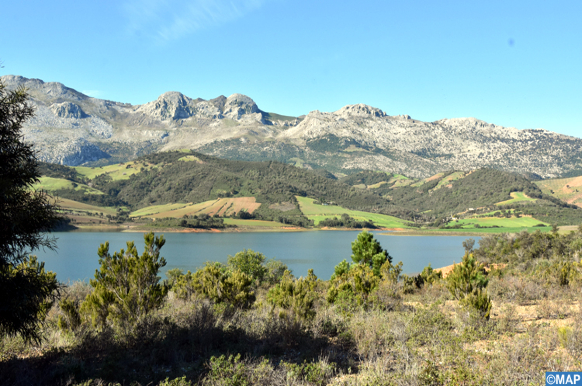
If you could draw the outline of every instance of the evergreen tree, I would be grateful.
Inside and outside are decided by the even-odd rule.
[[[32,187],[38,180],[37,160],[32,145],[25,143],[21,131],[23,123],[33,115],[33,108],[28,102],[28,95],[23,87],[10,92],[0,81],[0,295],[0,333],[13,334],[19,333],[26,339],[40,340],[38,329],[44,319],[45,310],[55,299],[58,286],[55,275],[44,272],[44,263],[38,263],[35,258],[29,258],[28,254],[34,250],[43,247],[54,249],[54,240],[46,235],[59,220],[55,205],[43,191],[34,191]]]
[[[95,279],[89,282],[95,291],[88,295],[81,309],[91,313],[94,324],[99,325],[104,325],[108,319],[117,324],[123,324],[130,325],[143,319],[148,313],[161,306],[168,291],[167,285],[160,284],[159,269],[166,265],[166,260],[160,256],[160,250],[165,243],[163,236],[155,237],[153,233],[144,235],[145,245],[145,251],[140,257],[133,242],[128,242],[126,251],[115,252],[112,257],[109,252],[109,243],[101,244],[98,251],[100,270],[96,270]]]
[[[355,263],[367,265],[371,268],[376,276],[380,276],[380,269],[386,261],[392,262],[392,258],[387,251],[383,250],[378,242],[371,233],[364,231],[358,235],[356,240],[352,244],[352,253],[351,258]]]

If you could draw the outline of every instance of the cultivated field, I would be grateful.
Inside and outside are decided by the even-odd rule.
[[[484,218],[462,219],[457,222],[464,225],[478,224],[481,226],[488,226],[511,227],[532,227],[538,224],[543,224],[548,225],[534,218],[530,217],[522,217],[518,218],[514,217],[509,218],[488,217]]]
[[[159,213],[163,213],[183,208],[187,206],[192,205],[187,203],[176,203],[174,204],[169,204],[149,206],[135,211],[130,213],[130,217],[138,217],[149,216],[154,215]],[[171,215],[166,217],[172,217]]]
[[[574,204],[582,207],[582,176],[578,177],[558,179],[553,179],[538,181],[534,182],[542,191],[542,192],[553,196],[570,204]]]
[[[75,167],[78,173],[90,179],[92,179],[99,175],[106,174],[110,176],[114,180],[118,180],[129,179],[130,175],[138,173],[141,166],[141,164],[137,164],[134,162],[123,163],[110,165],[99,167],[83,167],[81,166]]]
[[[317,225],[319,222],[328,218],[339,217],[343,214],[347,214],[352,217],[360,221],[365,220],[373,222],[377,226],[387,228],[407,228],[406,222],[395,217],[381,214],[377,214],[359,211],[350,210],[339,206],[331,205],[319,205],[314,203],[314,199],[302,197],[296,197],[299,203],[302,213]]]
[[[454,172],[441,180],[434,189],[435,190],[439,189],[443,187],[449,187],[447,186],[451,184],[451,182],[459,179],[464,177],[466,173],[464,172]]]
[[[39,178],[39,182],[33,185],[33,189],[40,189],[44,190],[48,192],[54,191],[62,189],[73,189],[77,191],[84,191],[85,194],[103,194],[103,192],[83,184],[77,184],[65,179],[59,178],[55,178],[43,176]]]
[[[93,205],[82,203],[68,199],[62,198],[58,198],[57,203],[61,209],[67,210],[80,211],[95,213],[102,213],[106,214],[115,215],[116,213],[116,208],[110,207],[101,207]]]
[[[250,228],[248,229],[256,228],[265,229],[269,228],[274,229],[278,229],[290,226],[288,225],[277,222],[272,221],[254,220],[234,219],[230,218],[225,218],[224,223],[228,225],[235,225],[239,228]]]
[[[537,200],[527,196],[524,192],[511,192],[510,195],[512,198],[508,200],[497,203],[496,205],[508,205],[513,204],[519,202],[532,202]]]
[[[239,197],[237,198],[224,198],[211,200],[196,204],[171,204],[147,207],[131,213],[131,217],[153,217],[160,218],[169,217],[178,218],[187,215],[192,215],[207,214],[212,216],[216,214],[220,216],[228,216],[233,213],[237,213],[243,209],[252,214],[261,204],[256,202],[255,197]]]

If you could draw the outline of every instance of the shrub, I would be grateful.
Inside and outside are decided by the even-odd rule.
[[[485,319],[489,319],[492,304],[491,300],[484,289],[488,284],[488,280],[482,264],[476,262],[472,254],[467,253],[463,258],[463,262],[459,264],[455,265],[453,269],[447,278],[447,287],[453,297],[460,301],[460,305],[471,307],[479,311]]]
[[[280,261],[273,259],[269,259],[265,264],[266,271],[265,280],[267,283],[272,285],[278,283],[282,278],[286,271],[290,272],[287,265]]]
[[[101,244],[98,251],[100,268],[95,274],[95,280],[91,280],[90,283],[94,290],[84,301],[81,308],[83,312],[90,313],[94,324],[103,326],[108,319],[117,324],[131,325],[142,320],[147,314],[161,306],[168,291],[168,287],[159,283],[160,279],[157,275],[160,268],[166,265],[165,259],[160,256],[160,250],[166,242],[163,236],[155,237],[153,233],[144,235],[145,245],[145,251],[140,257],[133,242],[127,242],[127,251],[115,252],[112,257],[109,253],[109,243]]]
[[[0,335],[7,333],[11,335],[18,333],[26,339],[40,340],[38,332],[45,319],[47,314],[58,295],[59,285],[54,272],[45,272],[44,262],[38,262],[37,256],[29,256],[16,266],[0,264],[0,277],[11,286],[9,294],[14,292],[15,296],[8,296],[3,291],[2,298],[0,325]]]
[[[534,271],[534,276],[538,276],[544,279],[549,284],[555,283],[561,286],[567,286],[573,283],[579,282],[582,278],[582,264],[570,261],[560,260],[553,260],[555,261],[541,263]]]
[[[422,279],[423,283],[433,284],[438,281],[442,280],[443,276],[441,271],[436,271],[432,268],[430,264],[428,266],[424,268],[420,275]]]
[[[482,264],[476,262],[472,254],[465,254],[462,263],[456,264],[447,278],[447,287],[454,298],[460,300],[475,289],[485,288],[489,282]]]
[[[317,279],[311,268],[306,278],[293,279],[292,275],[287,271],[283,276],[280,283],[271,289],[267,295],[267,300],[271,303],[285,309],[291,310],[298,319],[311,320],[315,315],[314,304],[317,297],[315,290]]]
[[[233,271],[226,270],[224,266],[218,263],[206,264],[204,268],[193,274],[191,280],[193,289],[198,293],[208,298],[218,304],[223,303],[229,304],[237,308],[248,308],[255,300],[255,293],[251,290],[252,284],[252,280],[250,276],[239,270]]]
[[[228,256],[227,265],[228,269],[232,270],[233,272],[237,270],[247,275],[253,280],[260,282],[262,281],[267,273],[267,268],[263,265],[266,259],[264,255],[258,252],[255,252],[249,249],[245,249],[237,253],[233,256]]]
[[[309,382],[309,384],[320,385],[327,385],[329,381],[336,372],[336,364],[332,362],[332,363],[323,362],[323,361],[309,363],[305,361],[301,364],[289,363],[282,361],[281,366],[287,370],[287,377]]]
[[[192,384],[188,379],[187,381],[186,376],[182,376],[184,377],[176,378],[171,380],[167,378],[158,385],[160,386],[191,386]]]
[[[460,304],[464,306],[471,307],[476,310],[480,313],[482,317],[488,320],[490,317],[490,313],[492,305],[491,300],[484,289],[476,288],[472,292],[468,293],[465,297],[460,300]]]
[[[59,315],[58,322],[58,327],[64,330],[69,329],[73,331],[77,329],[80,325],[82,321],[79,312],[79,306],[76,301],[71,299],[65,298],[60,301],[59,307],[63,315]]]
[[[341,303],[349,308],[358,305],[367,305],[369,296],[377,287],[381,280],[379,275],[375,275],[373,271],[369,266],[362,264],[357,264],[346,272],[330,281],[330,286],[327,293],[327,301],[334,304]]]

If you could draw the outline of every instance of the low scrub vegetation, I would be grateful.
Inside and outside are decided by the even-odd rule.
[[[582,311],[580,307],[582,278],[582,229],[563,235],[556,232],[490,235],[481,240],[477,249],[471,239],[463,243],[467,254],[446,276],[429,266],[416,276],[402,275],[402,263],[396,263],[371,234],[363,231],[352,244],[352,258],[337,265],[330,280],[323,280],[310,271],[306,277],[295,277],[283,263],[248,249],[229,257],[226,264],[209,262],[194,273],[171,269],[164,280],[157,275],[165,263],[163,255],[164,238],[146,234],[146,247],[141,256],[130,242],[125,250],[110,254],[106,243],[99,248],[100,267],[91,283],[78,282],[61,289],[60,300],[46,304],[42,325],[38,330],[39,341],[24,340],[18,335],[4,336],[0,342],[0,384],[27,385],[473,385],[527,385],[544,383],[544,371],[579,371],[582,352]]]

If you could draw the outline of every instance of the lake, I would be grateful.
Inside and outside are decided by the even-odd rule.
[[[166,243],[161,251],[168,263],[162,270],[162,278],[167,270],[175,268],[194,271],[208,261],[226,262],[228,255],[233,255],[246,248],[263,253],[268,258],[277,258],[289,266],[295,276],[306,276],[308,269],[313,268],[316,275],[325,280],[329,279],[335,266],[344,259],[351,261],[351,242],[355,240],[360,231],[311,231],[305,232],[225,233],[164,233]],[[126,247],[126,241],[135,241],[139,254],[144,251],[143,233],[101,232],[62,232],[52,234],[57,237],[57,251],[44,250],[34,251],[40,260],[45,262],[46,269],[57,273],[57,279],[62,282],[93,279],[96,268],[99,269],[97,251],[100,244],[109,241],[111,254]],[[383,235],[378,232],[372,232],[381,245],[393,258],[393,263],[403,261],[403,273],[418,273],[430,262],[434,268],[450,265],[454,262],[460,262],[464,253],[462,242],[469,237],[461,236],[401,236]],[[480,237],[471,237],[477,241]]]

